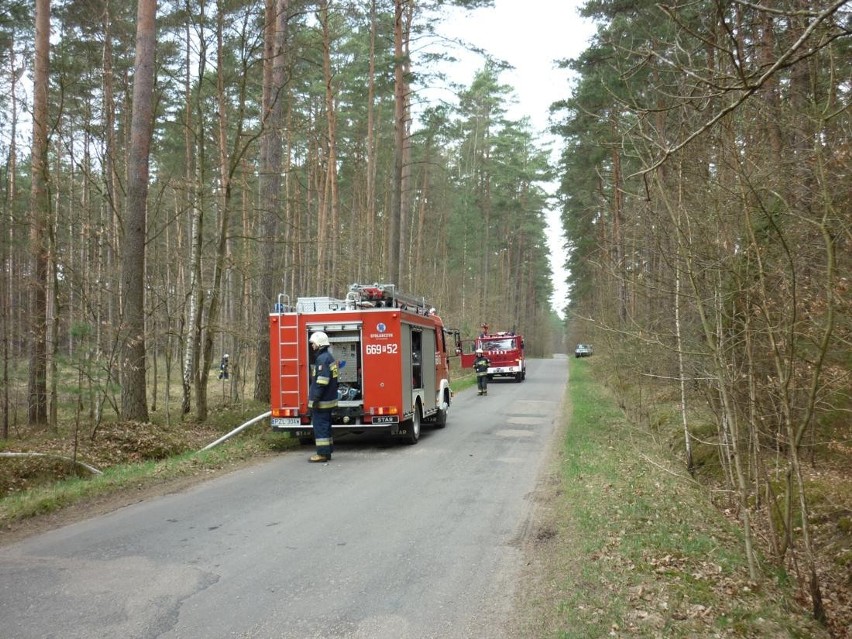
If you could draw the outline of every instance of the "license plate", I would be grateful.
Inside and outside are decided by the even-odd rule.
[[[375,416],[371,419],[373,424],[394,424],[399,422],[398,416],[389,415],[391,416]]]
[[[298,417],[286,418],[280,418],[273,417],[271,420],[271,426],[274,427],[297,426],[300,425],[300,420]]]
[[[494,371],[496,373],[500,373],[505,372],[505,369],[503,368],[495,368]]]

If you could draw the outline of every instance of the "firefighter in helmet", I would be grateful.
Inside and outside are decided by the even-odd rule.
[[[475,351],[476,356],[473,363],[473,367],[476,373],[477,379],[478,395],[487,395],[488,369],[490,365],[490,361],[485,356],[481,347],[477,347]]]
[[[308,459],[313,463],[330,461],[333,450],[332,427],[332,410],[338,406],[338,384],[339,376],[338,365],[330,350],[330,343],[327,334],[321,331],[317,331],[310,336],[309,341],[312,349],[315,353],[314,361],[311,366],[309,398],[308,405],[312,412],[312,422],[317,453]]]

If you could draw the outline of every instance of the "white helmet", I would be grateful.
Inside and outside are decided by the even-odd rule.
[[[476,354],[481,354],[483,353],[483,349],[481,347],[477,347],[475,351]]]
[[[314,345],[318,348],[330,345],[329,339],[326,333],[321,331],[317,331],[312,334],[309,339],[309,342]]]

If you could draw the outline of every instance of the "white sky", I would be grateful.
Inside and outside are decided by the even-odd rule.
[[[549,108],[552,103],[569,95],[569,72],[555,68],[555,60],[577,57],[586,48],[595,26],[576,15],[582,0],[495,0],[495,7],[468,12],[454,10],[438,29],[443,35],[468,42],[511,64],[515,69],[500,74],[500,83],[514,87],[517,104],[508,105],[508,117],[516,120],[528,115],[534,129],[540,132],[542,143],[552,143],[554,158],[558,157],[558,140],[545,133],[549,120]],[[567,302],[564,268],[565,252],[558,211],[548,211],[550,257],[554,288],[552,306],[560,315]],[[445,67],[450,79],[468,86],[484,63],[480,58],[459,52],[454,53],[462,61]],[[547,186],[549,193],[555,193],[556,183]]]

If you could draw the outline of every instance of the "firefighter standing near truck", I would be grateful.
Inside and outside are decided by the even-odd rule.
[[[328,462],[331,458],[333,450],[332,425],[332,410],[338,406],[338,386],[339,374],[337,362],[330,350],[329,338],[325,332],[317,331],[310,336],[309,341],[315,353],[314,363],[311,367],[310,384],[308,407],[311,411],[313,429],[316,447],[316,454],[309,458],[310,463]]]
[[[476,373],[477,377],[478,395],[487,395],[488,369],[490,365],[490,361],[485,356],[482,348],[477,348],[475,352],[476,356],[473,363],[473,367]]]

